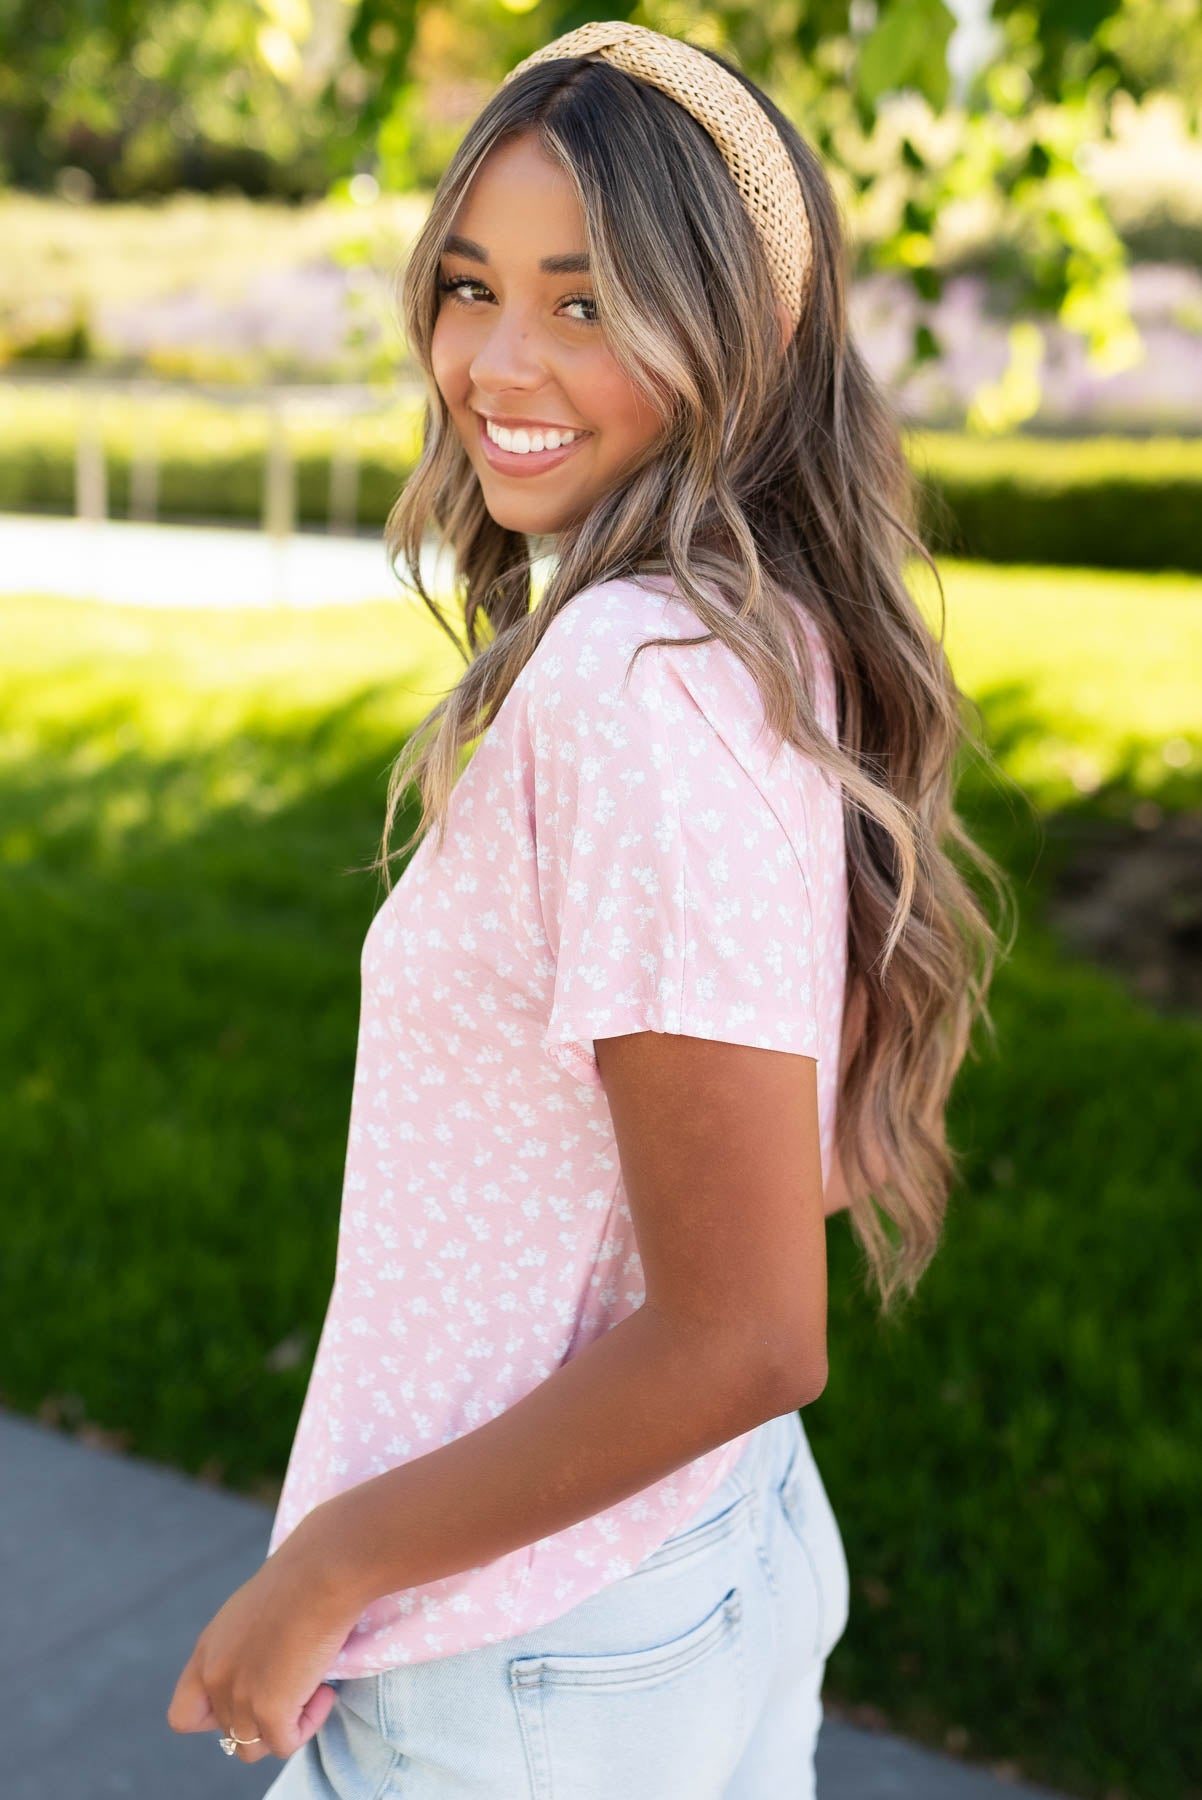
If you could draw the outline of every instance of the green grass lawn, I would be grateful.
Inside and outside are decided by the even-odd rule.
[[[965,1167],[939,1255],[898,1323],[879,1323],[843,1216],[830,1225],[830,1381],[805,1419],[848,1546],[853,1614],[827,1674],[830,1700],[877,1705],[895,1728],[1099,1800],[1180,1800],[1199,1795],[1202,1577],[1192,1543],[1202,1491],[1202,1354],[1196,1329],[1202,1023],[1149,1010],[1111,976],[1067,955],[1042,918],[1057,815],[1202,804],[1195,669],[1202,665],[1202,580],[946,564],[948,652],[1009,780],[966,766],[960,800],[975,832],[1010,868],[1024,922],[992,994],[1000,1041],[964,1064],[949,1123]],[[460,665],[421,611],[402,602],[304,612],[158,612],[32,597],[0,600],[0,920],[8,953],[0,1032],[5,1257],[0,1258],[4,1401],[72,1429],[108,1432],[129,1449],[271,1499],[282,1476],[332,1278],[358,1013],[359,947],[383,892],[369,873],[391,756]]]

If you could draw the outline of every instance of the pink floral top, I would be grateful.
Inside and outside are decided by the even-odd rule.
[[[593,1039],[648,1030],[761,1046],[817,1058],[823,1170],[831,1163],[846,954],[846,891],[841,788],[789,744],[773,759],[754,680],[723,643],[645,651],[622,686],[631,651],[652,635],[695,636],[704,629],[665,576],[610,580],[581,592],[552,623],[456,782],[442,854],[429,831],[372,921],[363,944],[360,1022],[334,1284],[271,1535],[271,1551],[324,1499],[451,1442],[505,1410],[643,1302],[641,1267]],[[494,1643],[556,1618],[631,1570],[685,1523],[737,1462],[746,1433],[605,1510],[485,1564],[374,1600],[326,1671],[326,1677],[353,1677]],[[819,671],[818,721],[835,738],[834,678],[816,625],[808,624]]]

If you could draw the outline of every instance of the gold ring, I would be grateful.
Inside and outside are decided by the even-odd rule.
[[[239,1745],[256,1743],[262,1741],[258,1736],[248,1739],[241,1739],[230,1733],[220,1737],[219,1744],[224,1753],[228,1755],[234,1755]]]

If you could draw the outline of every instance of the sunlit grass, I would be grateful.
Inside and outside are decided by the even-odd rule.
[[[945,646],[957,681],[971,695],[991,694],[1002,707],[1006,688],[1021,680],[1021,706],[1037,711],[1049,729],[1025,740],[1009,760],[1010,772],[1051,806],[1098,785],[1121,769],[1140,791],[1155,791],[1173,771],[1197,766],[1202,737],[1202,636],[1202,577],[1170,574],[1132,575],[1109,571],[990,566],[948,560],[940,566],[948,601]],[[932,584],[923,569],[913,580],[926,617],[938,631],[940,614]]]
[[[424,608],[404,600],[321,609],[205,610],[126,608],[30,595],[3,601],[5,665],[0,672],[0,769],[16,791],[38,764],[38,751],[53,750],[56,774],[69,785],[54,809],[41,813],[40,830],[48,837],[75,828],[85,807],[100,837],[150,823],[153,790],[153,830],[173,840],[210,823],[215,812],[240,808],[272,813],[359,766],[364,755],[399,746],[464,666]],[[307,737],[303,752],[273,754],[272,743],[287,744],[302,733]],[[88,784],[106,788],[99,805]],[[8,840],[0,829],[0,859]]]

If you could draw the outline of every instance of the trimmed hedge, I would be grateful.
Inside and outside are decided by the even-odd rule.
[[[1059,440],[1029,437],[979,441],[964,434],[929,432],[912,434],[908,451],[925,487],[924,529],[935,550],[989,561],[1202,572],[1202,440],[1176,438]],[[136,424],[152,416],[159,463],[159,516],[247,521],[260,517],[269,426],[266,414],[172,395],[152,401],[108,402],[98,416],[106,452],[110,514],[127,516]],[[290,422],[287,433],[296,468],[296,514],[299,524],[322,525],[328,517],[330,455],[335,442],[353,440],[359,460],[357,523],[363,528],[381,527],[419,452],[423,401],[400,401],[386,412],[339,421],[318,417]],[[35,389],[0,388],[0,510],[70,512],[74,506],[77,396]]]
[[[253,522],[261,517],[270,421],[265,410],[171,395],[151,400],[89,402],[104,444],[110,517],[129,516],[132,463],[139,442],[149,430],[153,438],[158,472],[158,517]],[[398,403],[386,411],[338,420],[316,415],[288,420],[286,436],[295,467],[296,517],[301,524],[323,524],[328,516],[331,454],[336,443],[353,443],[358,459],[357,524],[366,527],[382,525],[420,451],[422,401]],[[76,439],[81,403],[75,394],[0,387],[0,511],[65,513],[74,511]]]
[[[1067,441],[1022,436],[988,441],[950,433],[922,433],[910,438],[910,457],[926,491],[925,529],[934,549],[991,562],[1098,566],[1118,569],[1202,571],[1202,439],[1101,437]]]

